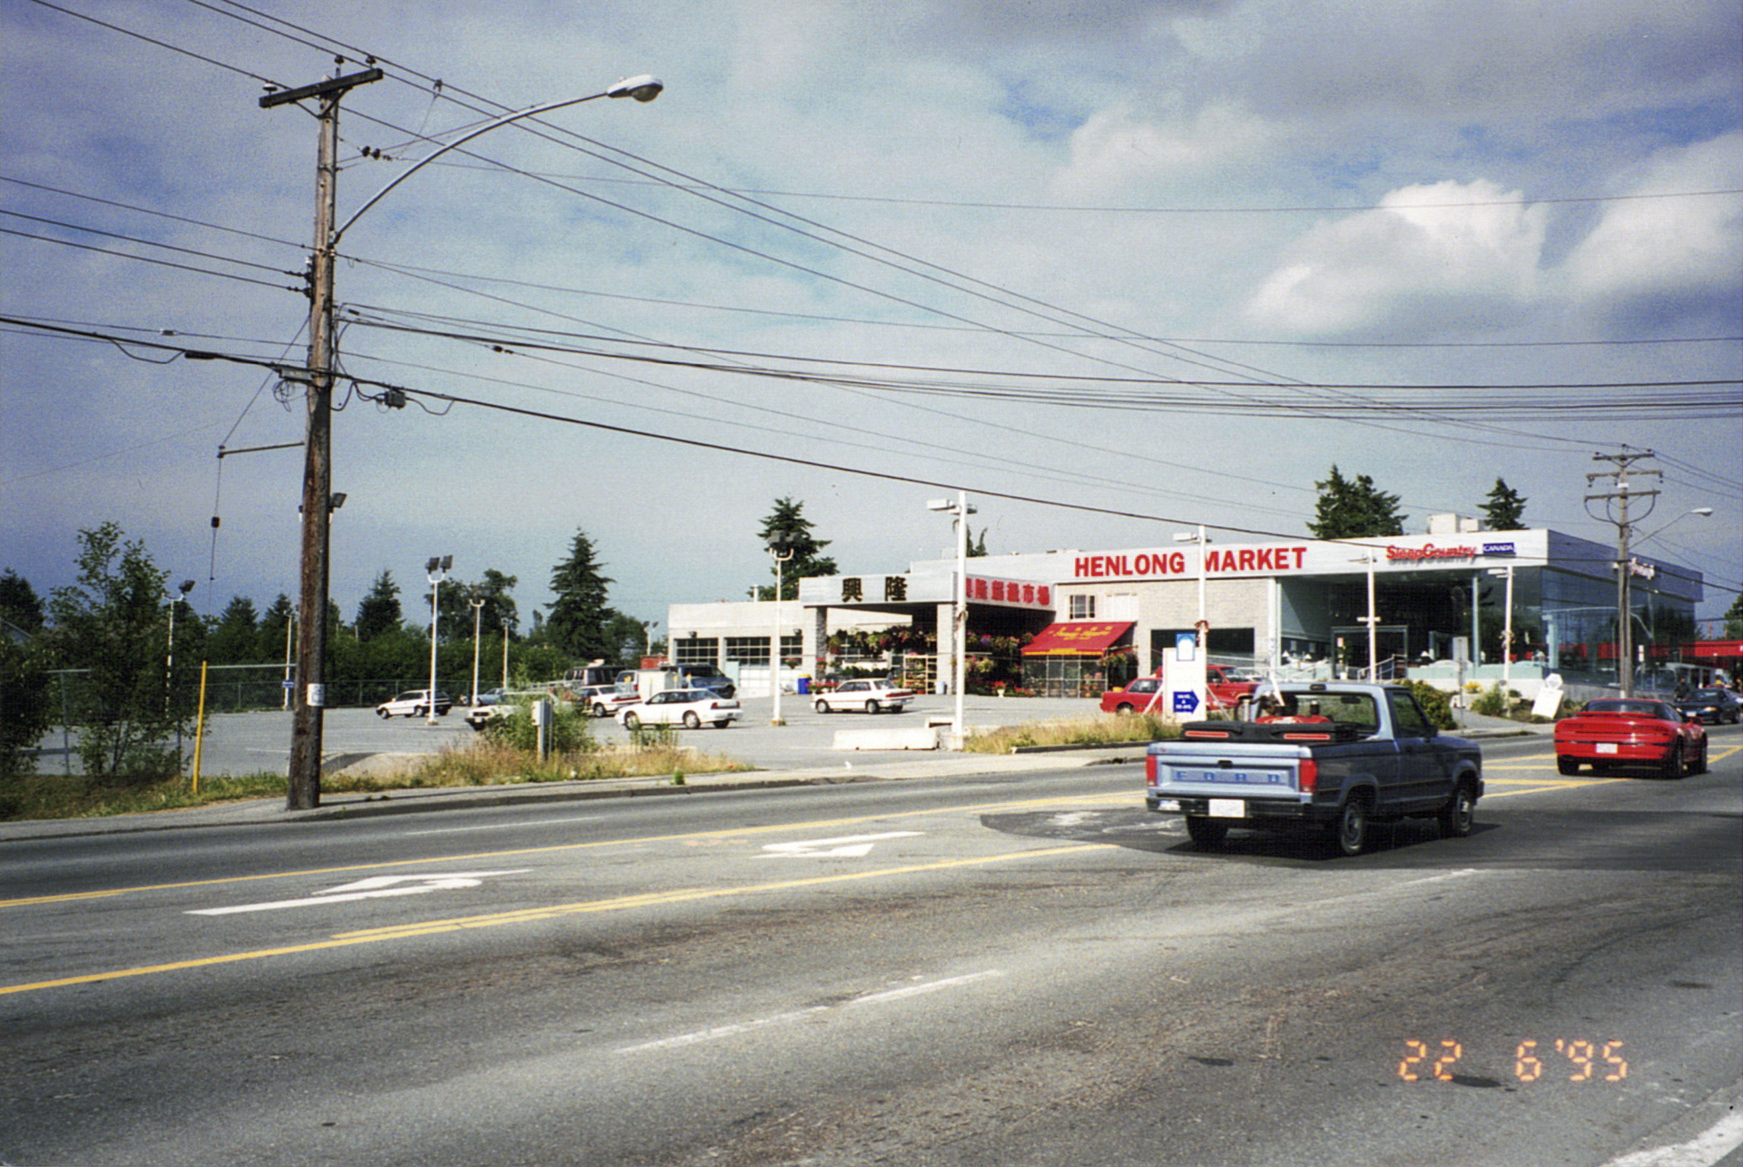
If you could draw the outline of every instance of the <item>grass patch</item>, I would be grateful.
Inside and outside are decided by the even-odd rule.
[[[1007,753],[1026,747],[1100,746],[1177,739],[1180,735],[1179,727],[1154,714],[1098,714],[1064,721],[1037,722],[1024,725],[1001,727],[990,731],[969,733],[963,744],[964,752]]]
[[[534,753],[484,738],[462,747],[451,747],[391,773],[358,772],[323,775],[322,794],[369,793],[408,789],[455,788],[549,782],[745,771],[754,768],[723,755],[707,755],[669,742],[628,750],[588,750],[553,756],[541,764]],[[260,773],[248,775],[203,775],[197,795],[185,776],[154,783],[123,784],[62,775],[30,775],[0,779],[0,821],[63,819],[176,810],[246,799],[287,797],[287,780],[282,774]]]

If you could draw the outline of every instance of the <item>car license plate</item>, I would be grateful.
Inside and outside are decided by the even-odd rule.
[[[1618,743],[1611,742],[1595,743],[1595,752],[1601,754],[1618,754]]]
[[[1235,799],[1209,799],[1207,808],[1208,816],[1214,818],[1243,818],[1247,817],[1245,800]]]

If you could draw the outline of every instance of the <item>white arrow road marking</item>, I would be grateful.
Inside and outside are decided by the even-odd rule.
[[[899,831],[878,834],[765,845],[761,857],[826,857],[837,856],[862,857],[870,852],[877,841],[888,839],[916,836],[922,832]]]
[[[348,884],[305,898],[190,911],[185,914],[213,916],[301,907],[359,900],[476,887],[487,877],[523,873],[531,869],[440,874],[377,876]]]

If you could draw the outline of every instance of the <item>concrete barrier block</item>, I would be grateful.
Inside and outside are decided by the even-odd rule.
[[[939,748],[939,732],[936,727],[926,726],[900,725],[891,727],[836,731],[833,738],[833,748],[839,750],[935,750]]]

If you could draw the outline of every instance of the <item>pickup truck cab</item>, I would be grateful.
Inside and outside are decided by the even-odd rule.
[[[1468,740],[1439,734],[1407,688],[1374,684],[1319,683],[1280,688],[1277,701],[1254,721],[1199,721],[1184,725],[1182,740],[1153,742],[1146,757],[1146,805],[1153,812],[1183,815],[1191,841],[1202,849],[1220,845],[1231,827],[1250,829],[1320,828],[1328,830],[1340,853],[1355,856],[1367,845],[1368,824],[1418,816],[1437,817],[1444,834],[1463,837],[1472,831],[1475,804],[1484,791],[1479,748]]]

